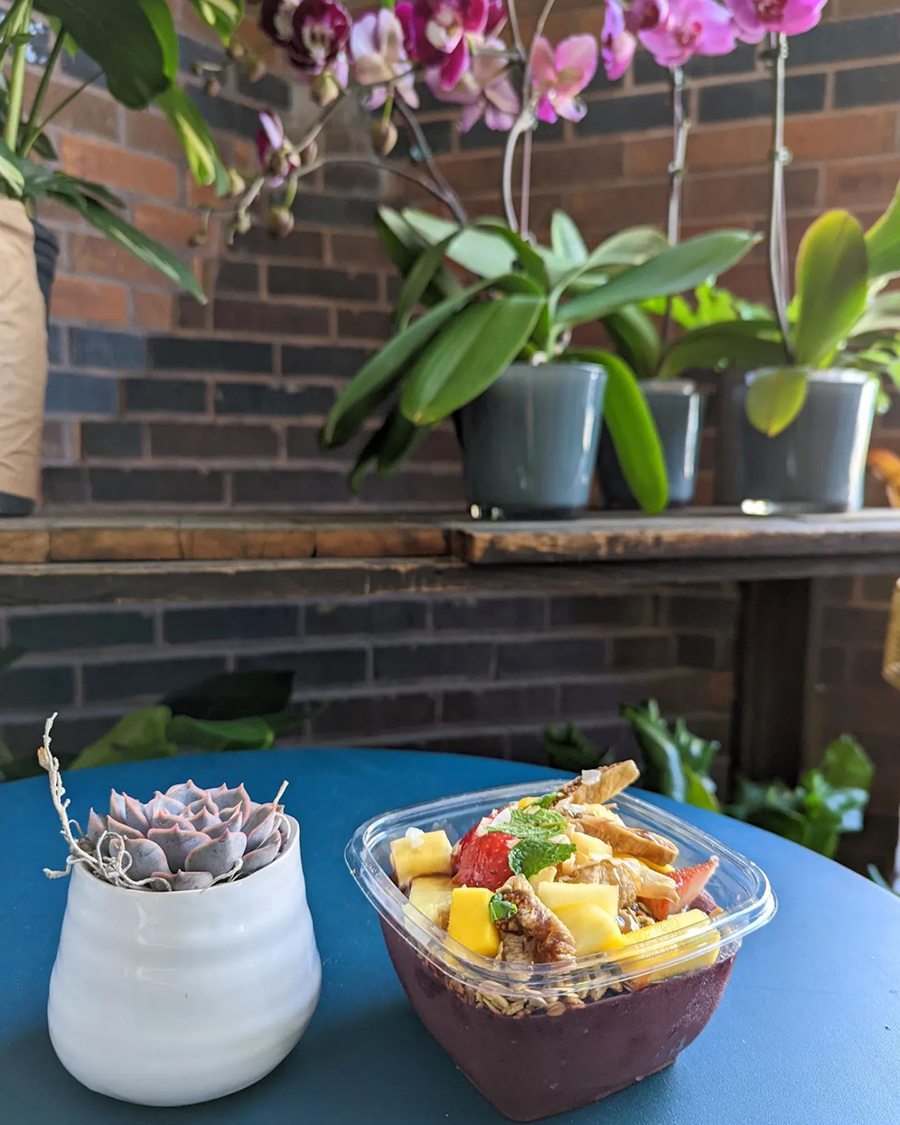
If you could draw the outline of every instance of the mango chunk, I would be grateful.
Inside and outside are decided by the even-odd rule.
[[[622,935],[614,916],[593,902],[587,900],[559,906],[553,910],[557,916],[568,928],[575,942],[576,956],[581,956],[618,949],[622,942]]]
[[[499,932],[489,916],[489,905],[494,893],[487,888],[467,887],[457,887],[452,890],[449,917],[448,934],[472,951],[487,957],[495,957],[499,951],[500,945]]]
[[[542,882],[552,883],[555,879],[557,874],[557,870],[555,866],[550,866],[542,869],[534,875],[529,877],[529,881],[536,892]]]
[[[436,876],[419,876],[412,881],[409,892],[409,904],[420,911],[435,924],[442,928],[446,928],[448,920],[453,886],[450,876],[438,875]]]
[[[595,863],[601,859],[612,857],[613,851],[609,844],[587,834],[575,831],[571,837],[576,849],[574,857],[576,866],[583,866]]]
[[[557,914],[560,908],[582,904],[593,904],[614,917],[618,908],[618,887],[610,884],[543,882],[537,885],[537,895],[545,905]]]
[[[390,847],[391,860],[398,884],[405,886],[417,877],[427,875],[449,875],[451,871],[451,859],[452,847],[446,833],[442,830],[427,832],[411,829],[406,835],[392,841]]]
[[[632,981],[632,986],[640,988],[676,975],[713,965],[718,955],[719,933],[706,914],[697,908],[670,917],[623,936],[622,944],[624,948],[632,948],[652,939],[671,938],[655,946],[654,954],[635,962],[629,961],[628,967],[648,970]],[[673,957],[681,957],[690,952],[695,953],[676,964],[664,964]],[[694,927],[694,932],[687,936],[681,934],[687,927]]]

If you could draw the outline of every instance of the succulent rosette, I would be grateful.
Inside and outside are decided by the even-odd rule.
[[[110,861],[128,881],[128,885],[141,884],[152,890],[193,890],[209,888],[213,883],[251,875],[273,861],[287,846],[291,832],[282,805],[275,801],[261,804],[252,801],[243,785],[202,790],[190,780],[155,794],[147,803],[111,789],[108,812],[102,815],[90,809],[84,846],[102,861]]]

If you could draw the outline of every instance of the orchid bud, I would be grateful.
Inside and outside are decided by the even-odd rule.
[[[270,210],[267,217],[267,229],[270,235],[274,238],[284,237],[290,234],[294,227],[294,216],[288,208],[283,206],[274,206]]]
[[[220,93],[221,89],[221,82],[216,76],[209,76],[204,85],[204,89],[207,95],[214,97]]]
[[[192,248],[200,248],[206,244],[208,236],[207,230],[201,227],[196,230],[190,237],[187,244]]]
[[[227,198],[236,198],[244,194],[247,188],[246,182],[243,176],[234,168],[228,169],[229,187],[227,193]]]
[[[318,157],[318,147],[317,143],[314,139],[300,151],[299,156],[300,162],[302,167],[307,167],[315,162]]]
[[[242,62],[242,70],[244,75],[251,84],[259,81],[266,75],[267,71],[266,65],[259,56],[248,54]]]
[[[252,219],[248,212],[244,211],[238,211],[231,222],[226,228],[225,235],[226,241],[229,246],[233,245],[236,237],[248,233],[252,225]]]
[[[376,152],[381,155],[386,156],[394,149],[398,139],[398,130],[391,120],[380,120],[373,124],[371,132],[373,144]]]
[[[246,48],[242,43],[236,40],[232,40],[227,47],[227,54],[230,59],[237,61],[245,57],[246,53]]]
[[[321,107],[326,107],[336,100],[340,94],[340,87],[334,76],[329,71],[325,71],[315,77],[310,84],[310,94],[314,103]]]

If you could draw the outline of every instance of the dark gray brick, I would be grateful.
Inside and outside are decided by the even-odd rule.
[[[875,57],[896,53],[900,48],[900,12],[865,18],[823,22],[807,33],[792,37],[789,46],[788,65],[806,66],[821,63]]]
[[[258,604],[250,605],[175,609],[166,610],[163,616],[163,634],[166,641],[173,644],[190,644],[207,641],[289,637],[296,636],[298,625],[298,610],[295,606]]]
[[[477,676],[483,677],[489,674],[493,652],[492,645],[469,642],[457,644],[425,644],[376,647],[374,653],[374,671],[376,680],[398,680]]]
[[[870,67],[856,70],[838,71],[835,76],[834,102],[837,108],[843,108],[896,102],[900,86],[900,62],[886,65]]]
[[[106,663],[86,664],[83,669],[84,694],[86,702],[96,702],[161,697],[173,691],[186,688],[206,678],[226,672],[225,658],[199,657],[192,659],[175,659],[136,661],[121,661]]]
[[[448,692],[444,693],[441,716],[446,724],[469,723],[490,724],[504,722],[523,722],[535,719],[550,721],[555,715],[555,691],[552,686],[539,684],[526,687],[504,687]]]
[[[348,272],[333,268],[312,266],[286,265],[270,265],[268,272],[268,288],[271,295],[282,296],[308,295],[320,300],[333,299],[375,301],[378,297],[378,279],[375,274],[362,272]]]
[[[541,598],[512,597],[508,598],[462,598],[435,602],[432,609],[435,630],[461,630],[476,633],[493,630],[508,631],[524,630],[529,631],[539,630],[543,626],[545,603]]]
[[[0,677],[0,707],[14,711],[32,708],[48,713],[74,701],[75,689],[73,668],[65,666],[29,667],[20,665],[4,671]]]
[[[69,331],[70,357],[73,365],[120,370],[140,370],[144,368],[146,360],[146,342],[143,337],[117,332],[109,332],[98,329],[71,327]]]
[[[606,97],[590,101],[588,114],[574,127],[577,135],[607,134],[639,131],[645,129],[670,125],[671,113],[666,93],[657,93],[618,97]]]
[[[138,413],[203,413],[206,408],[206,384],[198,381],[174,379],[153,378],[151,379],[130,379],[123,381],[124,406],[127,411]]]
[[[85,504],[89,499],[88,470],[83,468],[75,468],[47,466],[42,471],[43,498],[46,503],[59,504]]]
[[[260,270],[256,263],[231,259],[226,259],[220,263],[216,277],[214,292],[233,291],[244,293],[257,293],[259,289],[259,280]]]
[[[67,413],[80,414],[113,414],[117,412],[119,403],[119,382],[115,378],[51,371],[48,377],[45,405],[46,411],[51,414]]]
[[[153,644],[154,639],[153,620],[149,614],[135,611],[107,612],[70,612],[27,616],[11,616],[8,622],[8,637],[11,644],[18,645],[30,652],[51,651],[66,651],[74,649]]]
[[[754,71],[757,49],[754,45],[739,43],[733,51],[726,55],[716,56],[705,56],[695,55],[686,65],[684,69],[688,79],[700,78]],[[635,58],[633,71],[637,84],[668,82],[667,71],[659,66],[648,52],[638,50]],[[793,53],[796,44],[807,37],[803,36],[792,39],[791,52]]]
[[[325,415],[334,401],[334,390],[330,386],[310,385],[291,388],[260,383],[240,383],[224,382],[217,385],[215,391],[215,410],[217,414],[251,414],[261,416],[286,417],[302,417],[308,415]]]
[[[139,457],[142,452],[142,427],[136,422],[83,422],[81,428],[81,448],[83,456],[98,458],[130,458]]]
[[[300,649],[286,650],[273,653],[239,657],[237,666],[242,669],[279,667],[295,670],[295,692],[302,694],[304,688],[315,687],[325,688],[366,682],[367,676],[367,651],[361,647],[318,650]]]
[[[285,375],[336,376],[353,376],[372,354],[372,349],[348,346],[292,346],[284,345],[282,349],[282,370]]]
[[[348,489],[343,473],[324,470],[248,470],[236,470],[233,474],[233,499],[236,504],[282,506],[295,506],[302,503],[317,504],[327,504],[348,499]]]
[[[764,79],[707,87],[700,90],[699,119],[705,122],[714,122],[769,115],[771,111],[771,83]],[[826,82],[824,74],[788,76],[784,87],[787,113],[801,113],[819,110],[824,107]]]
[[[652,602],[648,596],[640,594],[624,595],[589,595],[565,596],[553,598],[550,603],[550,622],[552,627],[588,627],[600,625],[639,624],[649,623],[652,611]]]
[[[221,372],[268,372],[272,370],[273,352],[271,345],[253,341],[212,338],[207,339],[168,336],[152,338],[149,342],[149,357],[152,367],[158,370],[177,370]]]
[[[284,79],[272,74],[267,74],[255,81],[251,81],[241,72],[238,76],[238,89],[241,94],[268,107],[286,109],[291,105],[292,93],[292,87]]]
[[[164,504],[190,503],[195,504],[207,503],[216,504],[223,502],[224,488],[222,473],[217,472],[203,472],[186,469],[120,469],[90,468],[89,473],[91,499],[103,503],[152,502]]]
[[[320,737],[353,736],[370,736],[374,732],[384,732],[387,739],[391,730],[411,730],[429,726],[435,721],[436,707],[435,697],[429,694],[412,692],[407,694],[383,695],[360,697],[356,696],[327,701],[322,711],[312,719],[313,734]]]
[[[390,634],[424,630],[427,622],[427,608],[424,600],[387,600],[365,601],[361,599],[356,601],[310,604],[306,609],[306,633],[317,635],[356,634],[363,636],[374,634]]]
[[[551,680],[555,673],[600,671],[606,667],[607,655],[607,642],[601,638],[572,638],[555,640],[540,640],[527,643],[510,643],[502,645],[499,650],[499,674],[502,679],[522,675],[539,675]]]
[[[670,596],[668,611],[668,619],[671,625],[696,629],[711,630],[729,633],[735,628],[736,603],[733,599],[709,598],[687,594],[679,594]]]
[[[650,635],[637,635],[616,637],[612,639],[610,659],[610,666],[614,668],[658,668],[672,663],[673,635],[669,632]]]

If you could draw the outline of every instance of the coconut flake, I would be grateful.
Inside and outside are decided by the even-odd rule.
[[[424,843],[425,833],[420,829],[416,827],[409,827],[406,831],[405,836],[411,846],[414,850],[422,847]]]
[[[596,784],[601,780],[601,769],[593,768],[595,769],[582,770],[581,777],[581,783],[586,786],[591,786]]]

